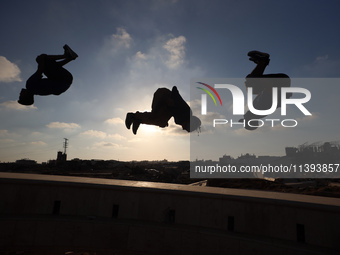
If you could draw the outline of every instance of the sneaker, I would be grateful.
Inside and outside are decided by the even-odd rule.
[[[267,53],[262,52],[258,51],[254,51],[256,50],[248,52],[248,56],[250,57],[249,60],[254,62],[256,63],[264,61],[269,63],[270,60],[269,59],[270,55]]]
[[[135,135],[136,135],[138,129],[141,123],[139,120],[134,120],[132,127],[132,130]]]
[[[79,56],[66,44],[63,46],[64,50],[64,54],[69,58],[73,60],[74,60]]]
[[[33,94],[27,90],[28,89],[23,88],[20,93],[19,100],[17,101],[19,104],[27,106],[35,104],[34,103],[34,94]]]
[[[134,118],[134,114],[132,113],[127,113],[125,121],[125,126],[126,124],[127,129],[130,129],[132,122],[133,124]]]

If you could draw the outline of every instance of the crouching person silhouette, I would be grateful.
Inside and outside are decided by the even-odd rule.
[[[263,74],[265,69],[269,65],[270,59],[270,55],[269,54],[257,51],[248,51],[249,60],[254,62],[256,66],[250,74],[246,76],[246,80],[245,84],[247,88],[251,86],[253,90],[252,92],[257,95],[253,102],[253,107],[258,110],[267,110],[271,108],[273,103],[273,87],[278,88],[277,99],[277,104],[275,109],[281,107],[281,87],[290,87],[291,83],[290,79],[288,75],[283,73],[269,74]],[[259,126],[259,120],[267,115],[257,115],[251,112],[252,111],[247,111],[244,116],[244,119],[241,119],[240,122],[244,122],[244,125],[247,130],[256,130]],[[287,98],[291,97],[293,93],[287,93]]]
[[[188,131],[186,132],[191,132],[195,130],[199,130],[201,123],[200,119],[192,115],[192,112],[189,106],[183,99],[179,93],[177,88],[175,85],[171,90],[164,88],[159,88],[154,94],[152,104],[152,108],[151,112],[145,112],[127,113],[126,117],[125,124],[129,130],[132,124],[132,130],[135,135],[140,125],[141,124],[145,124],[158,126],[163,128],[168,126],[168,122],[171,117],[174,117],[175,123],[182,126],[182,129]]]
[[[59,95],[65,92],[71,85],[73,81],[73,77],[71,73],[62,67],[71,61],[76,59],[78,56],[68,45],[64,45],[64,55],[51,55],[43,54],[39,55],[36,59],[38,66],[37,70],[26,82],[26,88],[21,90],[18,102],[23,105],[32,105],[34,102],[34,95],[39,95],[43,96],[50,95]],[[48,78],[43,78],[43,74],[47,77]],[[55,61],[60,60],[62,61]]]

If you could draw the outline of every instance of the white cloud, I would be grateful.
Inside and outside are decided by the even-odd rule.
[[[109,35],[104,39],[103,44],[100,48],[97,56],[97,60],[100,65],[111,65],[116,66],[117,62],[122,63],[121,61],[125,62],[126,54],[130,54],[131,49],[133,45],[133,39],[131,35],[123,28],[117,28],[116,33]]]
[[[88,130],[83,132],[82,131],[81,135],[92,137],[94,137],[104,139],[104,138],[118,140],[123,140],[127,139],[123,136],[119,134],[108,134],[102,131],[94,130]]]
[[[76,129],[81,127],[78,124],[74,123],[55,122],[52,122],[45,126],[49,127],[47,128],[64,129]]]
[[[170,53],[169,59],[166,62],[166,64],[169,68],[174,69],[178,68],[184,61],[185,55],[185,47],[184,45],[187,39],[183,36],[178,36],[180,37],[173,38],[167,41],[163,47],[165,49]]]
[[[111,142],[107,142],[104,141],[96,143],[93,145],[96,147],[119,147],[119,145]]]
[[[9,134],[8,130],[0,130],[0,137],[3,137],[8,135]]]
[[[35,131],[31,133],[33,134],[31,135],[36,136],[42,136],[43,134],[43,133]]]
[[[110,43],[114,50],[117,50],[121,48],[126,48],[126,49],[130,48],[132,42],[132,38],[128,32],[123,28],[117,28],[117,33],[112,35],[111,34]]]
[[[170,125],[163,130],[160,130],[165,133],[162,135],[171,136],[187,136],[190,134],[187,131],[183,130],[181,126],[180,125],[176,125],[173,121],[173,123],[169,124]]]
[[[88,130],[86,131],[81,133],[81,135],[85,135],[87,136],[100,138],[104,138],[108,135],[104,132],[95,130]]]
[[[3,129],[1,130],[0,131],[0,138],[7,139],[11,140],[12,142],[13,140],[10,139],[14,138],[15,138],[15,139],[21,136],[20,134],[11,132],[7,130]]]
[[[175,37],[172,34],[167,36],[160,36],[155,39],[150,48],[145,51],[147,52],[138,51],[131,57],[128,58],[131,64],[131,70],[130,74],[134,74],[134,72],[138,70],[142,71],[143,70],[149,72],[155,69],[159,71],[163,69],[163,73],[166,72],[170,69],[178,69],[185,61],[186,54],[185,53],[186,49],[185,46],[186,40],[185,36],[181,36]],[[166,69],[161,68],[163,65]]]
[[[135,58],[138,60],[145,60],[147,58],[146,54],[145,54],[140,51],[139,51],[135,54]]]
[[[6,59],[5,57],[1,56],[0,57],[0,82],[9,82],[22,81],[20,77],[20,74],[21,72],[18,66],[15,64]]]
[[[113,139],[116,140],[123,140],[127,139],[123,136],[119,134],[111,134],[113,135],[108,135],[108,137]]]
[[[35,141],[30,143],[33,145],[44,146],[47,144],[45,142],[41,141]]]
[[[328,54],[326,55],[317,57],[315,61],[315,63],[326,61],[328,58]]]
[[[124,120],[120,119],[122,118],[116,117],[114,118],[113,118],[105,120],[105,123],[117,125],[115,124],[124,124]]]
[[[8,109],[23,111],[32,110],[32,109],[36,109],[38,108],[32,105],[28,106],[26,106],[22,105],[17,102],[18,101],[7,101],[0,104],[0,108],[1,107]]]
[[[0,144],[11,143],[15,142],[14,141],[13,139],[0,139]]]
[[[308,129],[312,126],[318,125],[318,124],[323,122],[322,117],[319,112],[312,112],[312,115],[296,118],[296,120],[298,124],[297,126],[301,128],[305,128]]]

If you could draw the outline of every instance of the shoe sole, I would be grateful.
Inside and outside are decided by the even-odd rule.
[[[267,53],[265,53],[257,51],[250,51],[249,53],[248,51],[248,56],[254,59],[255,58],[268,58],[271,56]]]
[[[66,52],[70,55],[73,60],[77,58],[78,56],[66,43],[63,47]]]
[[[127,113],[125,120],[125,125],[127,129],[130,129],[133,122],[133,114],[131,113]]]

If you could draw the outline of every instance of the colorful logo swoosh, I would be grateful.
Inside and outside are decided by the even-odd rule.
[[[207,87],[214,92],[214,93],[218,98],[221,105],[222,107],[222,102],[220,97],[216,90],[211,86],[207,84],[200,82],[196,82]],[[206,92],[213,100],[215,104],[216,105],[217,105],[216,101],[214,97],[210,91],[206,89],[199,87],[197,87],[197,88],[202,90]]]

